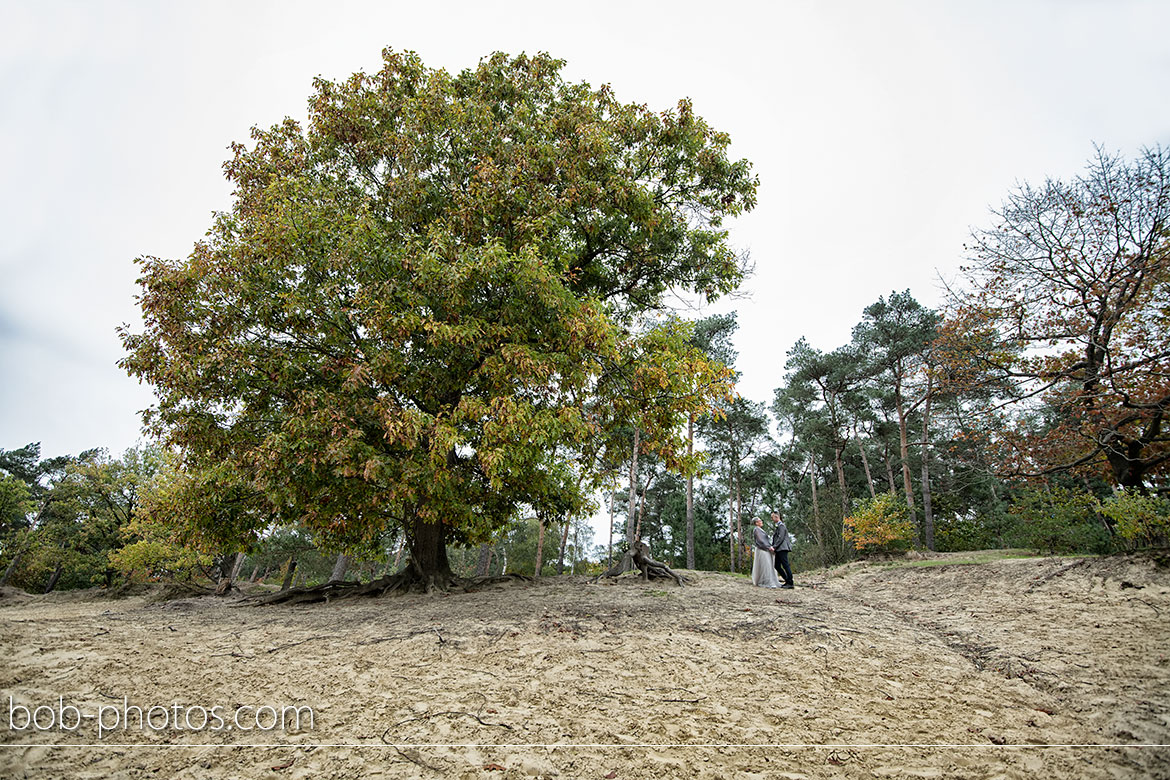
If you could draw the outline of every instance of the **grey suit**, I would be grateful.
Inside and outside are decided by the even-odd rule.
[[[772,536],[772,547],[777,551],[791,551],[792,547],[791,542],[791,538],[787,531],[786,526],[781,519],[777,523]]]
[[[782,520],[778,520],[772,538],[772,545],[775,551],[775,566],[778,576],[783,582],[785,587],[790,588],[794,587],[792,570],[788,560],[788,554],[792,547],[791,535],[787,531],[786,526]]]

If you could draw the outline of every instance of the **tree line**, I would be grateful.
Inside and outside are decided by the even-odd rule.
[[[719,478],[703,483],[701,565],[732,569],[744,563],[743,519],[780,509],[802,541],[793,558],[804,567],[842,562],[859,553],[915,547],[943,551],[1020,546],[1052,552],[1100,552],[1166,543],[1170,522],[1170,433],[1162,426],[1170,396],[1170,331],[1167,320],[1170,285],[1170,157],[1153,147],[1131,162],[1099,149],[1084,173],[1071,181],[1019,186],[1005,201],[991,227],[974,232],[960,280],[950,286],[940,310],[925,308],[907,290],[882,296],[862,311],[849,343],[821,352],[802,338],[788,350],[783,383],[769,407],[737,397],[699,424]],[[682,544],[681,487],[668,478],[648,473],[642,482],[662,494],[647,503],[675,563],[683,560]]]
[[[14,572],[36,558],[34,539],[53,549],[51,528],[104,527],[106,542],[57,544],[77,555],[105,544],[126,564],[169,557],[230,583],[250,559],[256,574],[275,568],[282,582],[380,574],[429,590],[496,567],[574,570],[589,548],[581,519],[609,513],[618,548],[641,537],[674,566],[741,569],[745,519],[772,509],[784,511],[799,542],[794,558],[804,566],[834,563],[866,550],[1014,545],[1086,550],[1165,541],[1167,361],[1167,223],[1170,164],[1158,147],[1128,161],[1100,150],[1080,178],[1017,188],[966,249],[967,264],[938,311],[922,307],[908,291],[886,294],[862,311],[849,343],[824,353],[801,338],[788,352],[784,380],[767,405],[735,394],[734,316],[686,321],[670,308],[677,293],[710,302],[737,289],[752,261],[733,249],[726,220],[755,208],[758,182],[748,161],[729,157],[730,138],[698,117],[687,99],[662,112],[618,100],[610,87],[567,82],[553,57],[493,55],[457,75],[426,67],[415,54],[385,50],[381,71],[315,84],[308,119],[257,129],[224,166],[234,197],[186,259],[139,258],[142,329],[120,328],[126,372],[152,386],[159,402],[144,413],[151,469],[92,452],[55,467],[25,447],[24,466],[2,467],[12,497],[1,557]],[[129,512],[78,494],[75,504],[44,498],[69,484],[95,487],[99,466],[140,471]]]

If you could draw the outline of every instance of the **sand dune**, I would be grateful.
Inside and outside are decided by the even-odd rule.
[[[157,602],[148,594],[117,600],[88,594],[0,595],[0,776],[8,778],[334,778],[522,778],[821,777],[1090,778],[1170,777],[1170,747],[1170,715],[1170,570],[1147,558],[1009,559],[964,566],[955,555],[950,565],[925,567],[858,564],[804,578],[795,591],[755,589],[743,578],[693,571],[685,589],[626,577],[596,585],[578,577],[500,586],[469,594],[421,595],[297,607],[259,607],[244,599],[189,598]],[[300,706],[302,722],[268,730],[282,709]]]

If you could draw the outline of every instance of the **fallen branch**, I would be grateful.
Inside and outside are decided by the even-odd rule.
[[[333,639],[340,638],[340,635],[318,635],[302,640],[281,645],[269,649],[266,652],[270,654],[285,649],[303,644],[312,641],[324,639]]]
[[[396,752],[405,759],[419,766],[432,771],[441,773],[445,771],[443,767],[434,766],[423,761],[420,756],[419,751],[415,751],[415,756],[410,755],[394,745]],[[383,741],[385,741],[383,734]]]

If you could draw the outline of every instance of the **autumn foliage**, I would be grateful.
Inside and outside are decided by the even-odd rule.
[[[273,524],[301,525],[327,548],[352,551],[400,528],[406,533],[412,571],[429,583],[450,578],[445,545],[477,544],[525,511],[564,517],[584,512],[600,469],[598,456],[621,426],[638,426],[664,457],[681,468],[679,423],[729,393],[730,373],[691,348],[686,326],[657,317],[667,293],[680,289],[710,300],[736,288],[744,269],[721,222],[754,206],[756,182],[746,161],[727,158],[729,139],[694,114],[688,100],[662,113],[617,101],[609,88],[564,82],[554,58],[495,55],[457,76],[426,67],[415,54],[385,50],[382,70],[337,82],[317,80],[307,127],[291,120],[253,132],[253,145],[236,144],[225,169],[235,188],[233,202],[186,259],[141,258],[142,333],[122,329],[126,371],[154,386],[160,403],[146,414],[149,430],[182,454],[169,501],[208,542],[245,547]]]
[[[844,519],[843,528],[844,539],[856,550],[863,552],[875,552],[908,547],[913,535],[913,526],[904,503],[892,493],[882,493],[873,498],[860,500],[856,510]]]
[[[1070,181],[1048,180],[1041,186],[1021,185],[997,212],[997,225],[975,233],[966,274],[967,287],[953,295],[950,331],[954,343],[975,347],[953,365],[956,381],[996,388],[988,398],[988,410],[1011,409],[1009,425],[993,425],[1002,473],[1038,478],[1061,472],[1106,479],[1113,484],[1140,490],[1170,470],[1170,428],[1163,423],[1170,408],[1170,320],[1166,303],[1170,285],[1170,152],[1153,147],[1131,162],[1099,150],[1084,174]]]

